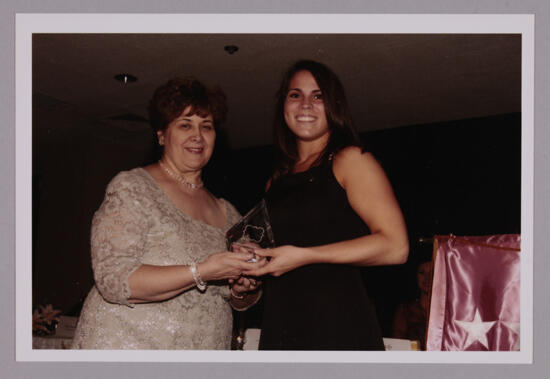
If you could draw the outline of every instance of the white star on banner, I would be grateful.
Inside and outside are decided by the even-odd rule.
[[[520,349],[520,323],[513,322],[509,322],[501,321],[502,325],[503,324],[514,333],[517,334],[518,337],[512,347],[512,350],[517,351],[521,350]]]
[[[492,328],[496,321],[484,322],[482,320],[478,309],[476,309],[473,321],[469,322],[460,320],[454,320],[459,326],[467,332],[467,339],[464,345],[464,349],[465,349],[475,342],[478,341],[484,346],[488,349],[487,332]]]

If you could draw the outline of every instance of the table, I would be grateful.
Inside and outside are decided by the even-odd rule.
[[[60,316],[60,320],[54,334],[43,336],[33,336],[32,343],[32,349],[70,349],[71,347],[74,334],[78,320],[78,317]]]

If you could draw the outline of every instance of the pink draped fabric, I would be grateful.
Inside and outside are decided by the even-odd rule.
[[[438,236],[434,239],[435,261],[427,339],[427,350],[436,351],[500,351],[520,350],[520,234],[467,237]]]

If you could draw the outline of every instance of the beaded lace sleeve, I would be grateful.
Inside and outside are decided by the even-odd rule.
[[[228,212],[226,216],[227,218],[227,225],[232,226],[240,220],[242,216],[241,215],[237,209],[228,201],[224,199],[221,200],[226,204],[226,207]]]
[[[96,286],[103,298],[108,302],[121,304],[133,307],[128,301],[131,294],[128,281],[129,276],[141,265],[140,259],[143,254],[147,224],[147,218],[140,203],[143,196],[140,184],[131,174],[124,172],[117,175],[108,185],[103,203],[95,214],[92,222],[91,239],[91,246],[92,264]]]

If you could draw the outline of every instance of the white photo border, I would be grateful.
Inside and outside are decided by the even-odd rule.
[[[16,25],[16,236],[16,361],[73,361],[138,362],[298,362],[343,363],[533,363],[533,270],[534,132],[534,15],[428,14],[208,14],[16,14]],[[171,350],[156,351],[44,350],[32,349],[32,268],[32,37],[33,33],[221,33],[267,33],[366,34],[371,33],[398,34],[522,34],[522,121],[521,255],[521,340],[519,352],[352,352],[348,351],[314,352],[221,351]]]

